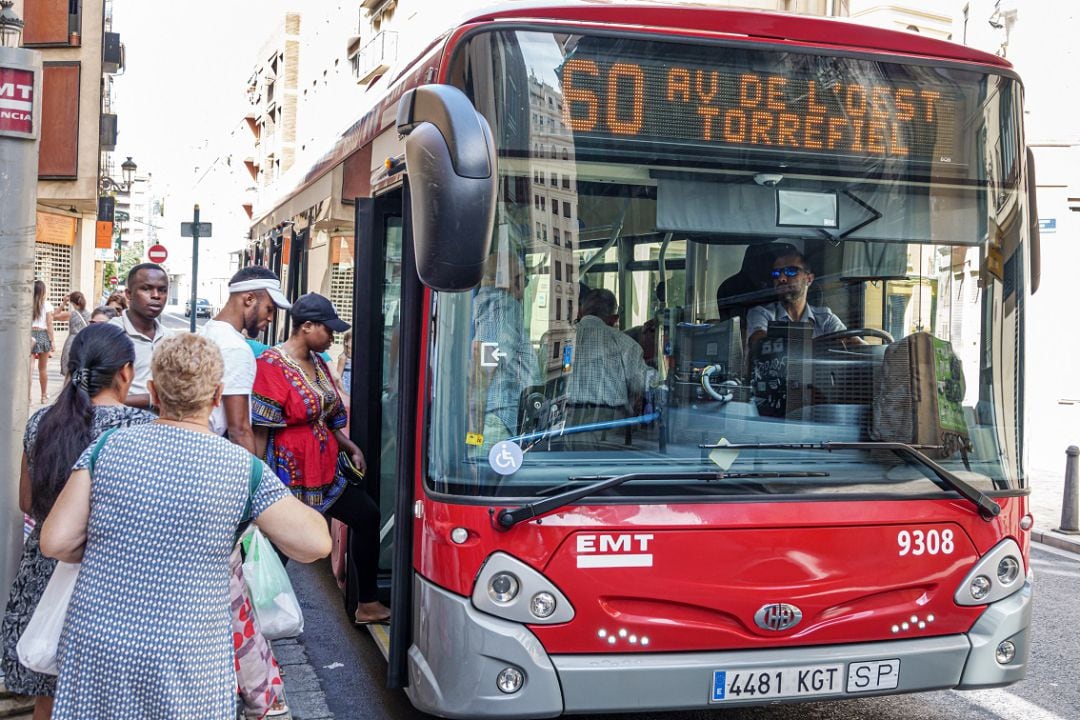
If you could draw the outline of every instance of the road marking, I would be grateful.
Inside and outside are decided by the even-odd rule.
[[[323,666],[324,669],[336,669],[341,668],[346,666],[340,662],[335,662],[328,665]]]
[[[968,702],[994,714],[1003,720],[1065,720],[1062,716],[1057,715],[1006,691],[999,689],[989,689],[985,690],[965,691],[951,691]]]

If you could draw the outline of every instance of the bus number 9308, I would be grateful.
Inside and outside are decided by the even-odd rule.
[[[925,555],[952,554],[955,549],[954,532],[950,529],[939,530],[933,529],[927,531],[919,530],[902,530],[897,534],[898,549],[898,555],[902,557],[906,555],[918,556]]]

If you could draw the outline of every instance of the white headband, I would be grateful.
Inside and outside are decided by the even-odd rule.
[[[228,287],[230,294],[258,291],[266,291],[270,296],[276,306],[281,309],[287,310],[291,308],[291,304],[281,290],[278,279],[266,278],[256,278],[230,284]]]
[[[280,284],[278,280],[267,278],[255,278],[257,279],[246,280],[230,284],[228,287],[230,294],[237,293],[261,290],[280,290]]]

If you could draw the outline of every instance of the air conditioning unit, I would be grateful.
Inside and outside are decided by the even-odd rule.
[[[99,140],[100,138],[100,151],[114,151],[116,146],[118,131],[118,120],[116,114],[102,114],[101,118]]]
[[[122,70],[124,66],[124,51],[123,46],[120,41],[120,33],[104,32],[102,51],[102,72],[108,74],[113,74]]]

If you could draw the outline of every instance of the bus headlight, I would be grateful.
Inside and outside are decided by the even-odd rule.
[[[488,590],[489,594],[494,601],[498,603],[505,604],[510,602],[517,596],[520,586],[518,580],[513,574],[506,572],[500,572],[493,576],[488,584]]]
[[[530,602],[530,611],[539,618],[549,618],[555,611],[557,604],[555,597],[550,592],[542,591],[533,595]]]
[[[1023,556],[1017,543],[1012,539],[1005,539],[1000,542],[975,563],[954,593],[954,601],[959,605],[968,606],[989,604],[1004,599],[1023,588]]]
[[[1009,585],[1013,583],[1019,575],[1020,565],[1017,559],[1010,555],[1002,558],[999,562],[997,568],[997,575],[998,581],[1004,585]]]
[[[481,568],[472,587],[471,598],[472,604],[478,611],[513,622],[526,625],[557,624],[569,622],[574,618],[574,609],[566,595],[549,579],[542,573],[524,562],[502,551],[492,553]]]
[[[976,600],[981,600],[987,596],[992,588],[991,582],[989,578],[983,575],[979,575],[972,580],[970,586],[970,596]]]

